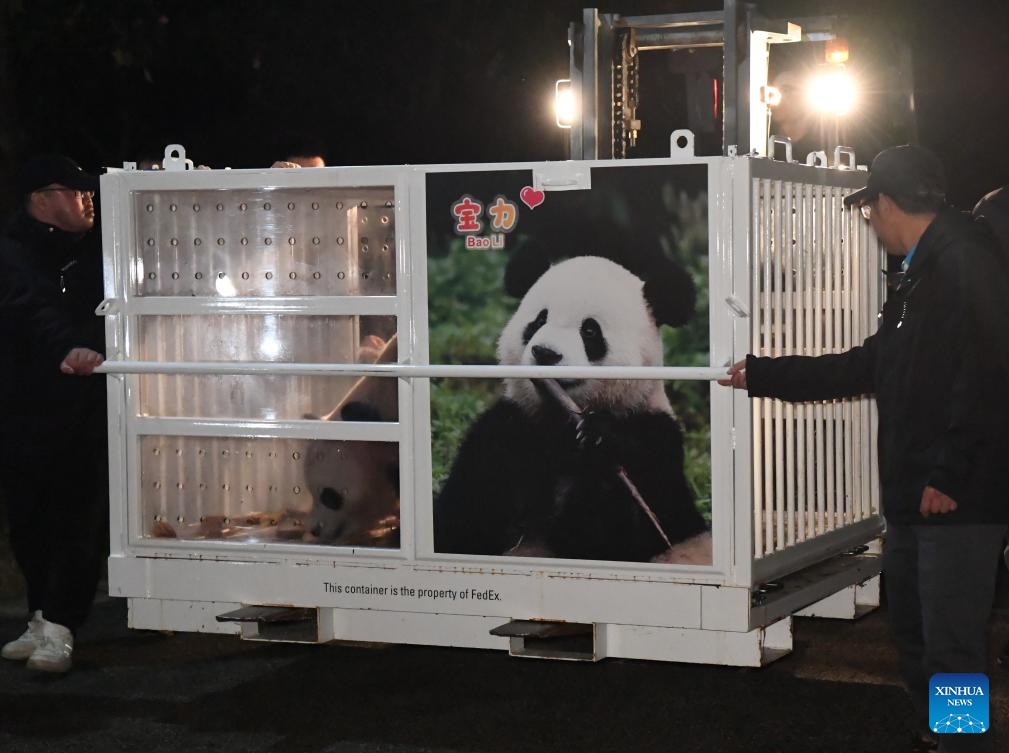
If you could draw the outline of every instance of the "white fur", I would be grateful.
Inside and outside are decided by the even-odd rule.
[[[522,299],[517,310],[502,332],[498,344],[499,363],[510,365],[536,365],[531,349],[536,345],[546,346],[564,356],[557,365],[582,366],[589,364],[580,334],[581,323],[588,317],[598,322],[608,346],[607,356],[597,365],[618,366],[662,366],[662,346],[658,328],[644,297],[642,280],[614,262],[599,257],[583,256],[559,262],[541,276]],[[660,380],[586,380],[566,390],[582,409],[607,409],[619,413],[643,410],[673,413]],[[506,380],[505,395],[528,410],[534,410],[541,398],[528,379]],[[522,344],[523,330],[544,309],[549,310],[547,323],[538,330],[527,345]]]

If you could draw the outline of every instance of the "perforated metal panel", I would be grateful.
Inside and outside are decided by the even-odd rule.
[[[374,347],[362,346],[362,333],[395,333],[395,317],[313,316],[223,314],[219,315],[168,315],[138,317],[138,359],[146,361],[177,362],[198,361],[246,361],[316,363],[374,363],[377,353]],[[309,413],[318,416],[330,413],[344,398],[357,381],[354,377],[285,376],[279,375],[216,375],[185,376],[160,374],[139,376],[138,413],[144,416],[232,417],[262,419],[298,419]],[[394,401],[386,401],[389,405],[380,419],[395,422],[398,414]],[[397,382],[391,379],[386,386],[395,391]]]
[[[336,543],[358,546],[384,546],[389,544],[389,516],[395,513],[397,481],[386,474],[388,462],[399,451],[393,443],[273,439],[147,436],[140,439],[142,537],[190,540],[227,540],[243,542]],[[328,486],[341,496],[341,509],[326,513],[341,516],[339,532],[334,526],[327,540],[319,542],[312,528],[320,523],[312,510]],[[360,482],[363,471],[372,485],[386,485],[369,496]],[[370,467],[378,463],[380,474]]]
[[[395,219],[392,188],[259,189],[138,191],[133,193],[137,256],[133,277],[137,296],[225,296],[395,295]]]
[[[874,331],[881,300],[881,275],[878,245],[859,214],[842,207],[846,189],[779,180],[757,179],[753,183],[752,352],[761,356],[809,355],[841,352],[859,344]],[[878,513],[878,480],[874,461],[876,409],[872,398],[797,404],[768,399],[753,400],[753,532],[756,559],[855,523]]]

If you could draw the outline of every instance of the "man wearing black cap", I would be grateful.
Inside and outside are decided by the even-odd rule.
[[[1009,374],[1005,359],[1009,286],[990,233],[945,203],[945,182],[940,162],[924,148],[904,146],[884,150],[873,161],[866,187],[847,196],[844,203],[859,210],[890,254],[902,258],[902,279],[890,290],[876,333],[848,352],[812,357],[759,358],[752,355],[732,367],[722,384],[748,389],[750,396],[805,401],[874,394],[878,405],[878,458],[883,512],[887,525],[883,564],[889,617],[899,652],[901,671],[918,715],[915,750],[985,750],[991,735],[939,735],[932,739],[928,733],[929,680],[934,673],[985,673],[988,662],[986,628],[993,600],[1000,544],[1009,524],[1009,443],[1006,439],[1007,401],[1000,393]]]
[[[4,659],[25,660],[30,669],[62,673],[70,669],[74,631],[85,621],[100,573],[106,523],[107,477],[104,379],[70,377],[70,373],[87,376],[103,360],[104,324],[93,312],[102,299],[101,249],[87,237],[96,220],[92,198],[99,182],[67,157],[46,154],[29,160],[18,184],[24,201],[0,236],[0,335],[5,357],[0,379],[3,419],[0,423],[0,482],[9,517],[11,545],[25,580],[30,619],[25,634],[1,647]]]

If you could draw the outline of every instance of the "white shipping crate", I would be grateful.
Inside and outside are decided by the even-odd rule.
[[[129,599],[132,627],[230,633],[266,640],[362,640],[507,649],[518,655],[600,659],[608,656],[758,666],[791,649],[791,615],[854,617],[878,602],[879,553],[870,545],[881,532],[875,460],[875,408],[867,398],[795,406],[746,396],[711,383],[744,354],[815,354],[845,350],[873,332],[883,293],[879,246],[858,214],[842,207],[843,196],[864,184],[865,173],[742,157],[699,158],[681,150],[668,160],[262,170],[113,171],[102,178],[109,386],[111,498],[110,594]],[[646,557],[580,557],[575,523],[573,556],[559,556],[549,547],[436,547],[445,514],[437,501],[466,432],[494,400],[503,379],[663,381],[687,447],[682,469],[711,533],[685,556],[667,517],[672,547]],[[643,279],[656,263],[679,266],[697,287],[692,323],[664,330],[664,365],[498,365],[494,342],[522,295],[507,296],[505,279],[523,259],[542,263],[585,254],[606,256]],[[474,510],[500,491],[500,479],[484,495],[471,493]]]

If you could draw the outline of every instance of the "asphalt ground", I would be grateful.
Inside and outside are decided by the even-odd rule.
[[[244,642],[234,637],[128,630],[125,601],[99,596],[91,618],[78,637],[73,672],[57,678],[30,672],[19,663],[0,660],[0,751],[8,753],[139,751],[146,753],[548,753],[832,752],[907,751],[911,706],[898,681],[895,652],[888,638],[884,606],[856,622],[797,619],[794,653],[765,668],[747,669],[610,659],[596,664],[513,658],[503,652],[368,644],[291,645]],[[993,664],[990,672],[994,750],[1009,750],[1009,673]],[[1009,580],[1003,577],[990,637],[993,658],[1009,639]],[[0,637],[16,637],[25,627],[21,598],[0,601]]]

